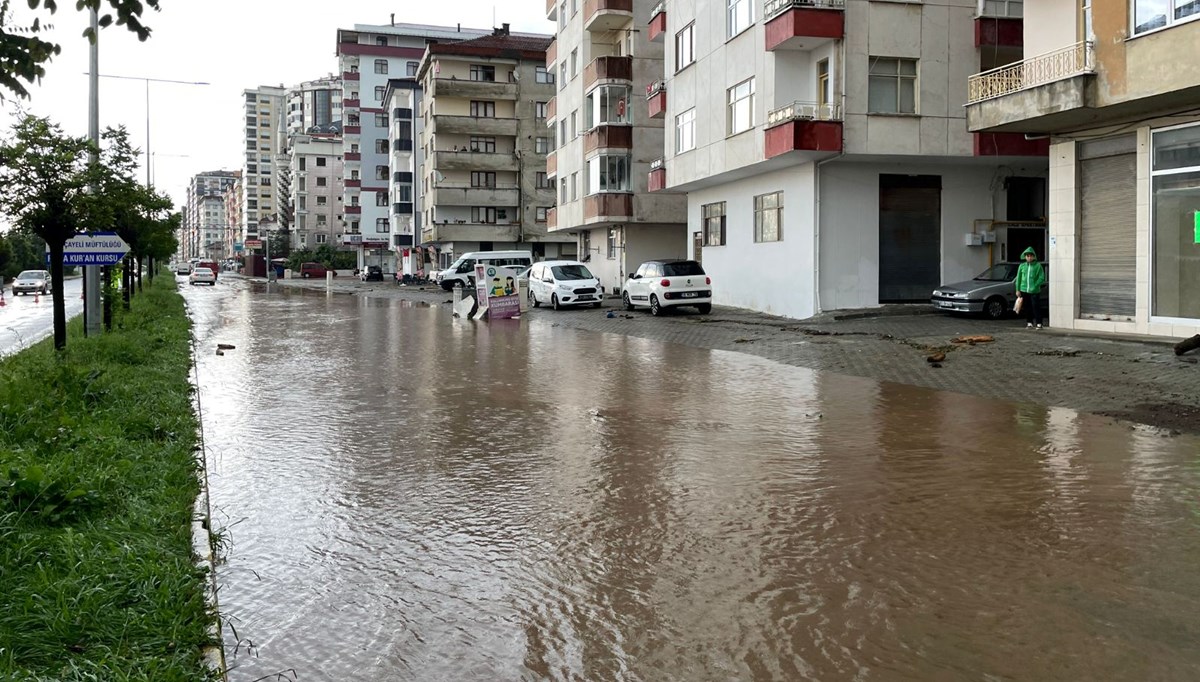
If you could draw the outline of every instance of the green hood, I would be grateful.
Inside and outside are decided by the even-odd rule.
[[[1027,247],[1027,249],[1022,252],[1021,256],[1022,260],[1026,255],[1030,255],[1030,254],[1034,255],[1035,259],[1037,258],[1036,250],[1032,247]]]

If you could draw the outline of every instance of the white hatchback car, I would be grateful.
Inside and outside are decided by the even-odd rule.
[[[599,281],[582,262],[562,260],[541,262],[533,265],[529,272],[528,281],[528,299],[531,306],[538,307],[543,303],[548,304],[556,310],[569,305],[591,305],[598,308],[602,305],[603,291]]]
[[[712,305],[711,280],[698,262],[690,260],[645,261],[626,281],[622,295],[622,301],[626,310],[632,311],[636,307],[648,307],[653,315],[661,315],[669,308],[681,306],[695,306],[701,314],[710,313]]]

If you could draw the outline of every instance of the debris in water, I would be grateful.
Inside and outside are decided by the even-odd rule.
[[[946,357],[945,353],[938,352],[931,355],[927,356],[927,362],[932,363],[940,363],[944,361]]]
[[[755,339],[741,337],[734,339],[734,343],[751,343],[755,341]]]
[[[222,351],[219,347],[216,351],[216,355],[221,356],[225,355],[224,354],[223,349]]]
[[[218,343],[216,347],[220,350],[232,350],[236,348],[233,344],[222,343]]]
[[[994,342],[994,337],[987,335],[967,335],[958,337],[952,339],[951,342],[955,343],[973,345],[977,343],[985,343]]]

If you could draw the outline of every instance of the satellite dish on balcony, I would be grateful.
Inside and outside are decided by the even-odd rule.
[[[435,180],[440,183],[445,180],[444,174],[439,171],[435,170],[434,173]]]

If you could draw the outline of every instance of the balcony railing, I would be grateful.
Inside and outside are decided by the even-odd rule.
[[[665,91],[667,86],[664,80],[656,80],[646,86],[646,98],[648,99],[652,97],[657,93]]]
[[[971,76],[968,81],[968,105],[1014,93],[1026,89],[1084,74],[1094,73],[1095,65],[1094,44],[1090,41],[1083,41],[1073,45],[1048,53]]]
[[[767,127],[778,125],[789,121],[802,120],[842,121],[840,105],[836,104],[821,104],[810,102],[794,102],[775,109],[769,112],[767,118]]]
[[[764,18],[768,20],[788,10],[796,8],[831,9],[844,10],[845,0],[768,0],[764,5]]]

